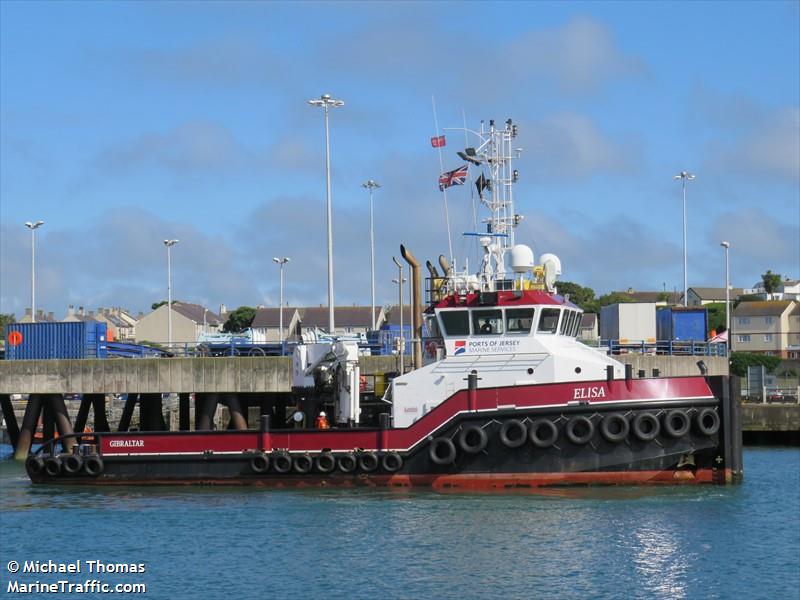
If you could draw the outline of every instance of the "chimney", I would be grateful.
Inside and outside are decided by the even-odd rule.
[[[102,307],[98,307],[97,312],[98,315],[102,315],[106,314],[106,310]]]
[[[90,311],[92,310],[88,311],[88,316],[90,317],[94,317],[94,311]]]
[[[47,316],[47,320],[49,321],[53,321],[55,320],[54,316],[54,312],[48,312]]]
[[[219,315],[222,316],[227,314],[227,308],[225,304],[221,304],[219,310]]]
[[[25,316],[29,317],[32,316],[32,309],[30,308],[26,308],[25,311]]]
[[[79,306],[78,313],[81,316],[85,316],[84,306]]]
[[[139,320],[143,318],[144,317],[144,313],[141,311],[139,311],[136,317],[137,320]]]
[[[37,319],[38,320],[39,320],[43,319],[44,315],[44,310],[42,309],[37,309],[36,313]]]
[[[67,317],[73,317],[75,314],[74,305],[69,304],[67,311]]]

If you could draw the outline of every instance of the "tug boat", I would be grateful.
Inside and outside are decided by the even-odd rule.
[[[728,377],[691,376],[667,377],[639,372],[577,339],[582,310],[558,292],[556,283],[562,267],[556,255],[544,254],[536,262],[531,247],[515,243],[514,230],[522,218],[513,211],[512,187],[519,174],[511,168],[517,127],[510,120],[500,129],[493,124],[470,133],[479,143],[459,154],[486,171],[478,190],[489,213],[485,231],[474,235],[485,253],[478,273],[457,270],[445,256],[438,257],[441,271],[429,263],[424,293],[420,263],[405,246],[400,249],[412,272],[413,370],[400,369],[369,416],[361,407],[361,383],[358,344],[346,339],[296,345],[292,359],[292,402],[298,415],[328,412],[336,424],[329,429],[293,428],[273,412],[262,415],[258,429],[210,431],[138,431],[77,434],[70,453],[58,453],[56,440],[49,441],[29,456],[25,465],[32,482],[67,484],[241,484],[280,487],[345,487],[366,486],[501,491],[595,485],[738,483],[742,479],[741,432],[737,401]]]

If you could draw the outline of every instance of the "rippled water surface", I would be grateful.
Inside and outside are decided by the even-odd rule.
[[[561,492],[549,495],[464,495],[368,490],[328,491],[275,491],[245,488],[64,488],[31,486],[20,465],[10,460],[0,460],[0,573],[5,596],[10,560],[134,562],[147,565],[145,575],[101,576],[105,581],[146,582],[146,598],[484,598],[800,598],[800,449],[746,449],[745,454],[746,484],[737,487],[609,488]],[[65,575],[16,575],[18,581],[57,581]],[[79,582],[90,577],[85,572],[65,578]]]

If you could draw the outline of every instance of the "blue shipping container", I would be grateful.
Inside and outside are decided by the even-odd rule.
[[[657,340],[662,341],[707,341],[708,317],[706,308],[691,308],[672,307],[657,310]]]
[[[107,358],[107,324],[100,322],[42,322],[40,323],[18,323],[7,325],[4,332],[6,347],[6,360]]]

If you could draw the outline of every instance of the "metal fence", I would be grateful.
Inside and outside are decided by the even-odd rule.
[[[607,353],[616,355],[632,353],[656,355],[687,356],[718,356],[723,357],[728,356],[727,344],[723,342],[687,341],[664,340],[654,341],[632,340],[599,340],[596,347],[606,349]]]

